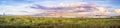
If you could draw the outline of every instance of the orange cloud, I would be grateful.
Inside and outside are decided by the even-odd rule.
[[[120,9],[116,9],[115,12],[116,14],[120,14]]]
[[[106,14],[107,10],[106,9],[102,7],[98,7],[99,13],[104,14]]]

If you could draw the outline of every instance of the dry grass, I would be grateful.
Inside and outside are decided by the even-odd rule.
[[[118,18],[59,18],[45,17],[37,17],[23,16],[0,16],[0,28],[120,28],[120,19]]]

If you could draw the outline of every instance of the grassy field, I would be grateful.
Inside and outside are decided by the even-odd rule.
[[[120,28],[120,18],[60,18],[46,17],[37,17],[23,16],[0,16],[0,28]]]

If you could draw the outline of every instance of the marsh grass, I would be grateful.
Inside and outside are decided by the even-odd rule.
[[[63,18],[59,17],[61,18],[46,17],[38,17],[24,16],[0,16],[0,28],[120,28],[120,18]]]

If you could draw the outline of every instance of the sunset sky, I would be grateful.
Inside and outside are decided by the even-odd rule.
[[[66,16],[74,16],[83,15],[84,16],[89,15],[93,15],[91,14],[96,15],[98,14],[103,15],[120,15],[120,0],[0,0],[0,15],[1,15],[5,12],[6,15],[45,15],[49,16],[47,15],[53,16],[57,16],[61,15]]]

